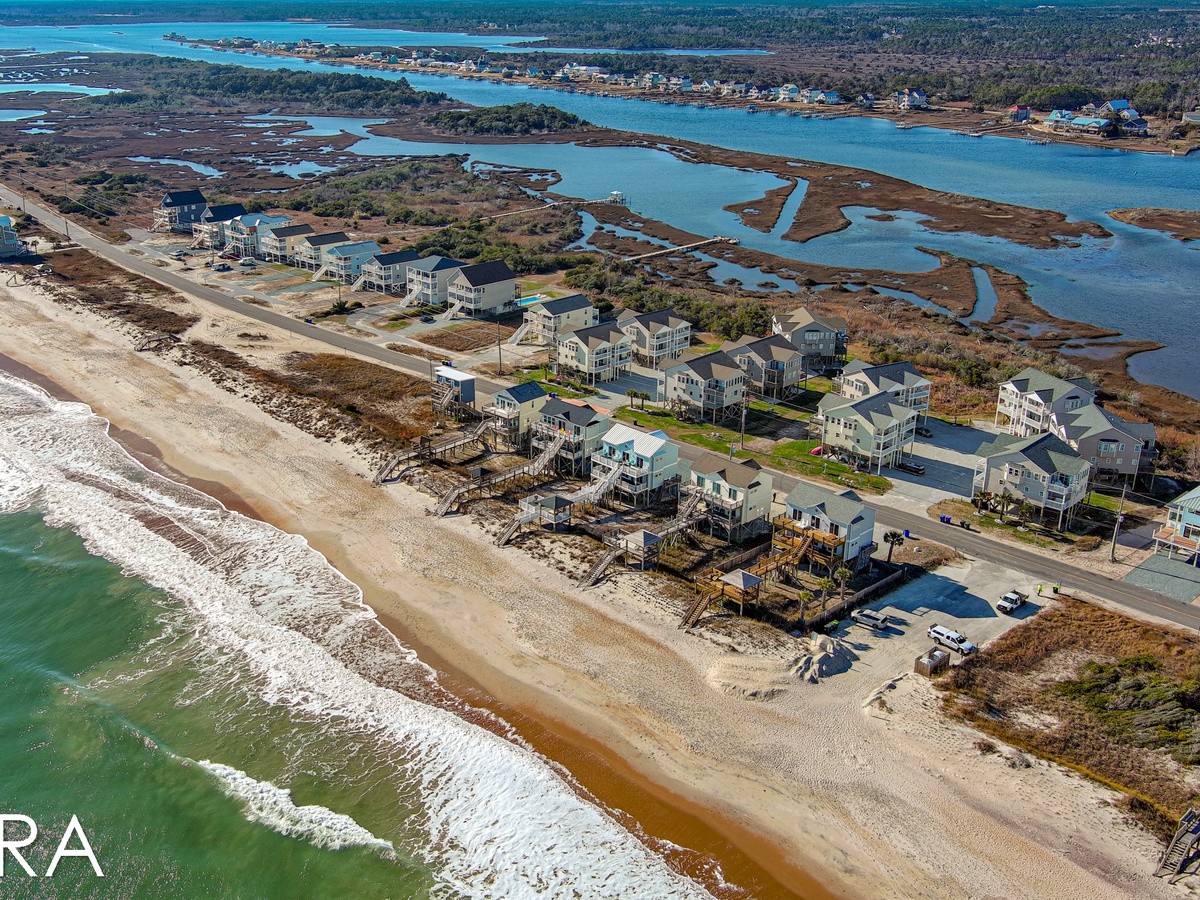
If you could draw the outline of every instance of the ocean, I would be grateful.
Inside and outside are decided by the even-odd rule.
[[[34,384],[0,373],[0,676],[6,701],[0,709],[0,815],[28,815],[39,828],[38,840],[22,851],[34,871],[43,876],[73,815],[77,819],[105,876],[99,879],[87,857],[63,857],[52,878],[24,876],[10,854],[0,882],[0,896],[9,897],[709,897],[570,783],[569,776],[526,747],[503,721],[456,698],[440,685],[435,673],[381,627],[356,587],[299,537],[226,509],[216,500],[146,469],[108,436],[107,422],[83,404],[55,400]],[[6,821],[9,841],[26,833],[23,823]]]

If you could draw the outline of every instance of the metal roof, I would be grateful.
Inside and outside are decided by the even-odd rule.
[[[615,423],[603,437],[603,443],[614,446],[632,445],[633,450],[637,455],[648,458],[655,456],[670,444],[669,439],[665,433],[660,430],[648,433],[642,432],[620,423]]]
[[[1200,511],[1200,486],[1181,495],[1168,503],[1168,507],[1172,508],[1176,508],[1190,512],[1195,512]]]

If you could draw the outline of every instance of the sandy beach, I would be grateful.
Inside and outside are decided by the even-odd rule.
[[[370,461],[344,444],[312,437],[165,356],[134,353],[132,333],[109,320],[59,306],[30,286],[0,292],[0,352],[51,379],[121,428],[127,445],[201,484],[221,485],[268,522],[303,535],[361,588],[383,622],[443,674],[448,688],[509,718],[533,747],[568,768],[582,786],[610,807],[623,809],[654,836],[717,857],[728,880],[760,896],[1095,898],[1175,896],[1178,891],[1151,877],[1157,842],[1122,819],[1111,792],[1045,762],[1012,768],[1002,754],[980,755],[975,732],[940,717],[936,689],[908,674],[912,661],[884,651],[814,685],[788,673],[804,645],[789,635],[745,646],[676,630],[676,618],[642,576],[622,575],[582,593],[562,571],[516,546],[500,550],[469,516],[433,520],[430,497],[402,484],[373,486]],[[189,300],[201,320],[190,333],[235,344],[238,316]],[[267,360],[291,351],[321,349],[296,337],[267,329],[270,340],[238,351]],[[993,580],[1019,577],[979,559],[949,570],[947,578]],[[668,858],[686,869],[698,860],[668,851]]]

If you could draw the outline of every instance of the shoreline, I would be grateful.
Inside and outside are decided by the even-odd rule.
[[[61,307],[31,287],[19,287],[0,308],[0,350],[51,371],[58,382],[91,400],[97,412],[159,444],[170,465],[229,484],[286,530],[301,534],[366,591],[366,601],[436,661],[440,656],[515,709],[581,732],[654,784],[650,804],[675,790],[698,805],[705,822],[734,823],[725,834],[735,845],[745,833],[758,866],[800,863],[823,890],[815,894],[793,889],[779,896],[957,897],[969,892],[1025,899],[1168,895],[1148,878],[1149,839],[1121,821],[1105,791],[1044,766],[1017,777],[998,767],[981,781],[973,733],[941,721],[933,688],[906,678],[894,711],[881,716],[862,702],[895,670],[860,665],[822,685],[801,684],[786,675],[796,638],[774,634],[778,647],[735,653],[716,635],[681,633],[674,613],[648,602],[643,577],[612,579],[593,592],[579,593],[559,570],[518,547],[497,551],[486,532],[467,515],[441,520],[424,517],[431,499],[400,483],[381,490],[368,483],[365,461],[339,443],[311,437],[165,354],[137,354],[122,326]],[[1065,833],[1053,812],[1027,806],[1020,798],[1046,788],[1085,824],[1083,833]],[[204,318],[205,333],[238,318],[199,301],[188,301]],[[304,340],[277,332],[260,352],[285,353],[310,346]],[[783,686],[769,701],[746,699],[765,683]]]
[[[514,84],[541,90],[611,97],[618,99],[722,109],[740,109],[748,112],[791,115],[827,119],[860,117],[952,131],[984,129],[983,135],[1025,140],[1027,132],[1050,138],[1051,142],[1128,152],[1185,157],[1198,148],[1191,146],[1182,149],[1149,144],[1150,138],[1140,141],[1124,138],[1114,140],[1052,131],[1039,122],[1009,122],[987,127],[1006,111],[992,110],[979,113],[954,106],[943,106],[912,110],[881,108],[861,108],[851,104],[828,105],[795,103],[787,104],[761,99],[710,96],[693,92],[694,100],[681,93],[656,93],[629,86],[558,84],[518,74],[506,78],[497,73],[463,73],[441,69],[423,69],[403,59],[395,63],[357,59],[353,57],[316,58],[281,50],[221,47],[214,40],[181,38],[174,41],[182,45],[195,45],[219,52],[246,55],[295,59],[364,71],[397,72],[455,78],[461,80]],[[955,116],[953,121],[941,121],[941,116]]]
[[[119,411],[79,396],[56,377],[35,367],[36,360],[19,361],[8,348],[0,354],[0,370],[38,385],[57,399],[84,403],[109,420],[109,436],[147,468],[211,496],[228,508],[303,537],[337,569],[359,586],[382,627],[437,672],[438,683],[452,695],[488,711],[513,728],[525,744],[566,775],[569,784],[628,828],[632,819],[635,836],[648,835],[652,844],[664,842],[682,848],[700,864],[709,856],[719,865],[723,880],[753,891],[753,897],[827,900],[844,895],[828,890],[814,875],[796,866],[782,847],[775,847],[738,816],[686,795],[686,788],[659,771],[657,779],[629,760],[638,751],[614,732],[561,705],[478,659],[466,666],[451,661],[451,654],[463,651],[451,641],[436,647],[426,636],[441,627],[431,622],[416,631],[403,615],[420,615],[389,589],[377,584],[351,560],[334,535],[310,532],[264,497],[249,501],[250,490],[227,472],[218,475],[178,446],[156,443]]]

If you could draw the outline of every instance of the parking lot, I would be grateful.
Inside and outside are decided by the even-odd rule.
[[[879,682],[913,670],[914,660],[935,644],[926,634],[931,625],[938,624],[959,632],[981,647],[1021,621],[1036,614],[1045,601],[1036,595],[1036,586],[1027,575],[981,560],[973,560],[956,565],[943,567],[933,574],[927,574],[865,607],[887,615],[891,623],[886,630],[878,631],[844,620],[832,635],[847,644],[857,658],[851,663],[848,681],[861,681],[860,685],[842,685],[866,691]],[[994,605],[1005,592],[1015,589],[1029,595],[1029,600],[1011,616],[998,613]],[[847,680],[844,674],[829,680],[833,684]],[[952,652],[952,663],[960,662],[960,655]]]
[[[884,473],[895,485],[893,493],[926,506],[950,498],[970,498],[972,494],[972,481],[980,447],[994,440],[1000,434],[999,429],[985,428],[971,425],[955,426],[931,418],[925,425],[934,435],[928,438],[918,437],[913,446],[913,461],[925,466],[925,474],[918,476],[893,468]]]

